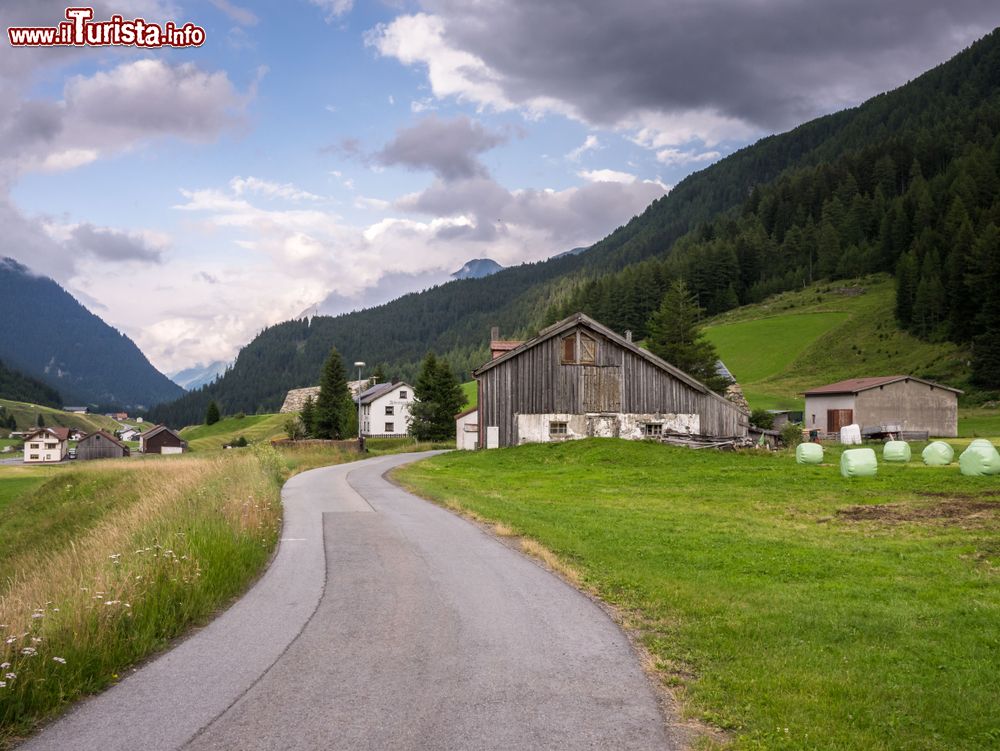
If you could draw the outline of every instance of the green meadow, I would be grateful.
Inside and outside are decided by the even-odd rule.
[[[615,607],[652,656],[660,679],[677,697],[683,716],[719,731],[702,736],[699,747],[747,749],[980,749],[1000,747],[997,701],[1000,683],[1000,478],[961,477],[957,467],[927,468],[917,461],[902,465],[880,464],[877,478],[845,480],[838,473],[839,449],[830,449],[825,465],[800,467],[788,453],[694,451],[648,443],[594,440],[442,455],[399,470],[395,477],[427,498],[502,525],[501,530],[541,544],[588,589]]]

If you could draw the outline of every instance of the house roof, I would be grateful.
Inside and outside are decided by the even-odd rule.
[[[469,408],[455,415],[454,418],[456,420],[466,416],[478,410],[478,405]]]
[[[65,441],[69,440],[70,430],[69,428],[61,427],[45,427],[41,428],[36,428],[25,435],[25,440],[29,440],[35,436],[46,433],[52,435],[61,441]]]
[[[128,451],[128,447],[122,443],[112,435],[103,430],[99,430],[87,434],[82,438],[80,442],[85,441],[95,436],[98,436],[105,439],[118,446]]]
[[[518,356],[522,353],[579,325],[589,329],[612,341],[701,393],[715,397],[738,411],[737,406],[716,393],[688,374],[646,350],[627,340],[622,336],[584,314],[578,312],[559,322],[544,329],[535,337],[523,343],[512,350],[489,361],[473,372],[473,376],[477,377],[494,367]]]
[[[854,394],[901,381],[914,381],[959,394],[964,393],[960,390],[920,378],[906,375],[895,375],[891,376],[871,377],[848,379],[816,388],[805,392],[804,396],[842,394]]]
[[[163,424],[159,424],[140,434],[143,440],[147,440],[152,437],[164,431],[168,432],[183,443],[183,440],[179,434],[175,431]]]
[[[400,387],[405,387],[412,391],[412,387],[407,383],[400,381],[400,382],[377,384],[367,389],[353,399],[356,404],[360,398],[361,404],[368,404],[380,397]]]

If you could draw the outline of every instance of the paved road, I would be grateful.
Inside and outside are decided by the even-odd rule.
[[[86,702],[22,747],[29,751],[80,749],[116,750],[317,749],[670,749],[680,744],[668,736],[653,693],[626,639],[603,611],[566,584],[465,521],[386,482],[382,473],[419,455],[399,455],[312,471],[293,478],[284,488],[285,526],[278,554],[267,573],[248,594],[212,624],[99,697]]]

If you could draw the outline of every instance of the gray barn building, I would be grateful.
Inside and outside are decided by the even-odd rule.
[[[130,449],[113,436],[104,431],[96,431],[85,436],[78,443],[76,449],[76,459],[83,460],[110,458],[121,458],[130,456]]]
[[[822,433],[838,433],[845,425],[858,424],[863,430],[887,426],[897,427],[902,432],[925,432],[934,437],[957,437],[957,401],[963,391],[912,376],[898,375],[850,379],[805,391],[805,423],[807,428]]]
[[[731,438],[747,436],[748,420],[746,413],[687,374],[579,312],[547,328],[527,342],[498,341],[495,331],[491,345],[493,359],[472,373],[478,382],[478,445],[487,448],[588,437],[655,438],[670,432]]]

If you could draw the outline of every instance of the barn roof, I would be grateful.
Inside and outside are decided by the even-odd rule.
[[[714,397],[738,410],[739,408],[688,374],[646,350],[627,340],[617,333],[582,313],[576,313],[563,320],[544,329],[535,337],[508,352],[495,358],[473,371],[473,377],[478,377],[495,366],[517,357],[524,352],[579,325],[589,329],[614,342],[623,348],[642,358],[660,370],[667,373],[697,391]]]
[[[103,430],[99,430],[87,434],[79,441],[82,443],[96,436],[103,438],[123,449],[128,450],[128,447],[121,443],[117,438]]]
[[[960,390],[920,378],[906,375],[896,375],[892,376],[871,377],[848,379],[806,391],[804,396],[843,394],[854,394],[901,381],[914,381],[959,394],[964,393]]]
[[[183,440],[179,434],[175,431],[163,424],[158,424],[140,435],[145,440],[146,440],[164,431],[169,433],[179,440],[183,442]]]

